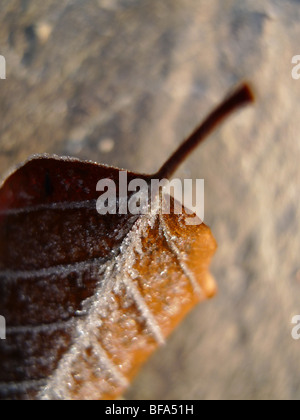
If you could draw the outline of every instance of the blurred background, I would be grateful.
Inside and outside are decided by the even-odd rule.
[[[50,153],[75,156],[142,172],[154,172],[183,139],[239,80],[249,80],[256,91],[257,104],[237,113],[188,159],[176,175],[181,178],[205,178],[205,221],[211,228],[220,246],[212,264],[212,271],[219,285],[219,293],[216,298],[197,307],[171,336],[165,347],[156,352],[142,370],[125,397],[131,399],[300,399],[300,342],[292,339],[292,317],[300,313],[300,212],[299,208],[300,154],[300,81],[292,78],[292,57],[300,53],[300,0],[294,0],[45,0],[41,2],[30,0],[0,0],[0,54],[6,58],[6,80],[0,80],[0,176],[33,153]]]

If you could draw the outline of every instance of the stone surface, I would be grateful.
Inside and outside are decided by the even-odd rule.
[[[135,399],[195,398],[208,399],[300,398],[300,342],[291,339],[292,317],[300,312],[300,216],[299,203],[300,109],[299,104],[300,82],[291,77],[293,55],[299,54],[300,20],[300,1],[292,0],[164,0],[68,0],[36,2],[32,0],[2,0],[0,6],[0,52],[7,60],[7,80],[0,80],[0,161],[1,175],[31,154],[47,152],[84,158],[144,172],[155,171],[169,154],[231,87],[242,79],[250,80],[257,94],[257,104],[236,114],[177,171],[180,177],[205,178],[206,219],[220,245],[212,269],[220,287],[217,298],[196,308],[172,336],[165,347],[158,351],[145,366],[125,397]]]

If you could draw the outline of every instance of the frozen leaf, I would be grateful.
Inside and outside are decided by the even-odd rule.
[[[207,269],[217,246],[208,227],[203,224],[190,226],[186,222],[187,214],[163,214],[159,193],[149,213],[143,215],[119,214],[99,215],[96,209],[98,194],[96,187],[99,180],[108,178],[114,181],[118,189],[119,169],[68,158],[40,156],[30,160],[10,175],[4,182],[0,190],[0,312],[7,320],[7,339],[0,342],[0,398],[81,399],[115,398],[122,393],[147,357],[161,344],[178,323],[196,303],[214,295],[217,287]],[[127,172],[128,182],[138,178],[150,183],[153,178],[169,178],[182,161],[226,115],[252,99],[250,89],[244,85],[219,106],[170,158],[157,174],[150,176]]]

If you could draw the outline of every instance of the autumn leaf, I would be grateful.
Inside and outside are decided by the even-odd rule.
[[[185,315],[195,304],[215,294],[216,285],[208,270],[210,262],[216,248],[216,243],[208,227],[202,223],[190,226],[187,222],[188,214],[164,214],[160,194],[156,195],[155,203],[146,215],[114,214],[99,215],[96,208],[98,193],[95,188],[99,180],[108,178],[114,181],[118,189],[119,169],[68,158],[40,156],[28,161],[5,180],[0,190],[0,312],[7,320],[7,339],[0,342],[0,397],[19,399],[112,399],[122,394],[142,364],[156,348],[164,343],[166,338]],[[220,105],[171,157],[155,176],[141,175],[126,171],[128,182],[137,178],[145,180],[148,185],[152,179],[170,178],[177,167],[217,124],[237,108],[253,99],[248,86],[243,85]]]

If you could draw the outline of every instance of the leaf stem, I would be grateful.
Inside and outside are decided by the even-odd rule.
[[[180,165],[197,146],[218,126],[232,113],[244,105],[254,102],[254,95],[251,89],[247,83],[243,83],[239,88],[219,105],[204,121],[182,144],[173,154],[152,178],[160,179],[169,179],[174,173]]]

